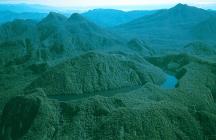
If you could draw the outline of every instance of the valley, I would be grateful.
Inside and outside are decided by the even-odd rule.
[[[45,8],[41,13],[34,12],[34,16],[18,15],[10,12],[14,18],[2,18],[5,20],[0,25],[0,140],[151,140],[216,140],[216,34],[216,12],[195,7],[184,4],[178,4],[170,9],[134,11],[127,12],[111,9],[96,9],[81,13],[63,13]]]

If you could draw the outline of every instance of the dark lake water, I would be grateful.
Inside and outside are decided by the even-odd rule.
[[[48,98],[57,100],[62,101],[66,101],[80,99],[87,98],[98,95],[108,97],[116,95],[116,94],[128,92],[132,91],[141,87],[142,86],[136,86],[134,87],[129,87],[118,89],[110,90],[106,91],[102,91],[93,93],[89,93],[78,95],[60,95],[48,96]]]
[[[130,87],[118,89],[106,91],[97,92],[93,93],[88,93],[80,95],[63,95],[47,96],[51,99],[55,99],[61,101],[66,101],[79,99],[88,98],[92,96],[98,95],[107,97],[111,96],[115,96],[113,95],[126,92],[129,92],[136,89],[140,88],[142,86],[138,86],[136,87]],[[165,81],[160,87],[164,89],[174,89],[176,85],[178,82],[177,78],[175,76],[167,74],[166,80]]]
[[[177,78],[175,76],[167,74],[165,82],[161,85],[161,88],[167,89],[171,89],[175,88],[178,82]]]

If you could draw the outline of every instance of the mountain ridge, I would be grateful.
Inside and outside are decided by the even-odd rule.
[[[92,9],[94,10],[90,10],[84,13],[82,13],[83,16],[100,26],[105,28],[110,27],[116,26],[121,24],[126,23],[135,19],[146,15],[150,15],[156,12],[156,10],[134,10],[126,12],[124,11],[112,9]]]
[[[216,13],[202,9],[186,5],[180,4],[178,4],[172,8],[165,10],[160,10],[155,13],[151,15],[142,17],[134,20],[128,23],[117,26],[113,28],[112,29],[112,30],[121,34],[127,38],[133,38],[135,37],[144,39],[154,43],[155,41],[156,40],[161,41],[165,40],[169,41],[170,39],[170,42],[166,44],[166,41],[164,45],[171,45],[169,44],[177,45],[173,43],[180,42],[182,42],[179,44],[183,45],[189,41],[187,40],[193,40],[197,38],[191,34],[191,31],[193,27],[199,23],[208,19],[212,17],[216,16]],[[162,44],[163,46],[162,41],[161,43],[157,43],[158,46],[158,44]]]

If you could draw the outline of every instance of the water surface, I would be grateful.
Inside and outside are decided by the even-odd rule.
[[[167,89],[171,89],[175,88],[178,82],[177,78],[175,76],[167,74],[165,82],[161,85],[161,88]]]

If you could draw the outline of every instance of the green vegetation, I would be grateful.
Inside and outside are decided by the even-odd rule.
[[[216,59],[214,23],[215,12],[185,5],[179,4],[173,8],[165,10],[159,10],[155,13],[131,21],[130,12],[123,16],[124,12],[109,10],[105,12],[112,12],[105,17],[96,16],[95,24],[79,14],[73,14],[69,17],[57,13],[51,12],[40,21],[24,20],[16,20],[0,25],[0,140],[144,140],[207,140],[216,139]],[[168,89],[161,87],[167,80],[168,75],[173,75],[177,84]],[[108,21],[106,27],[126,21],[131,22],[118,26],[105,29],[96,25]],[[104,19],[117,12],[116,17],[122,16],[128,19],[123,19],[117,23],[115,19]],[[84,15],[90,19],[97,13],[101,11],[103,16],[104,10],[91,11]],[[134,19],[140,11],[136,11]]]

